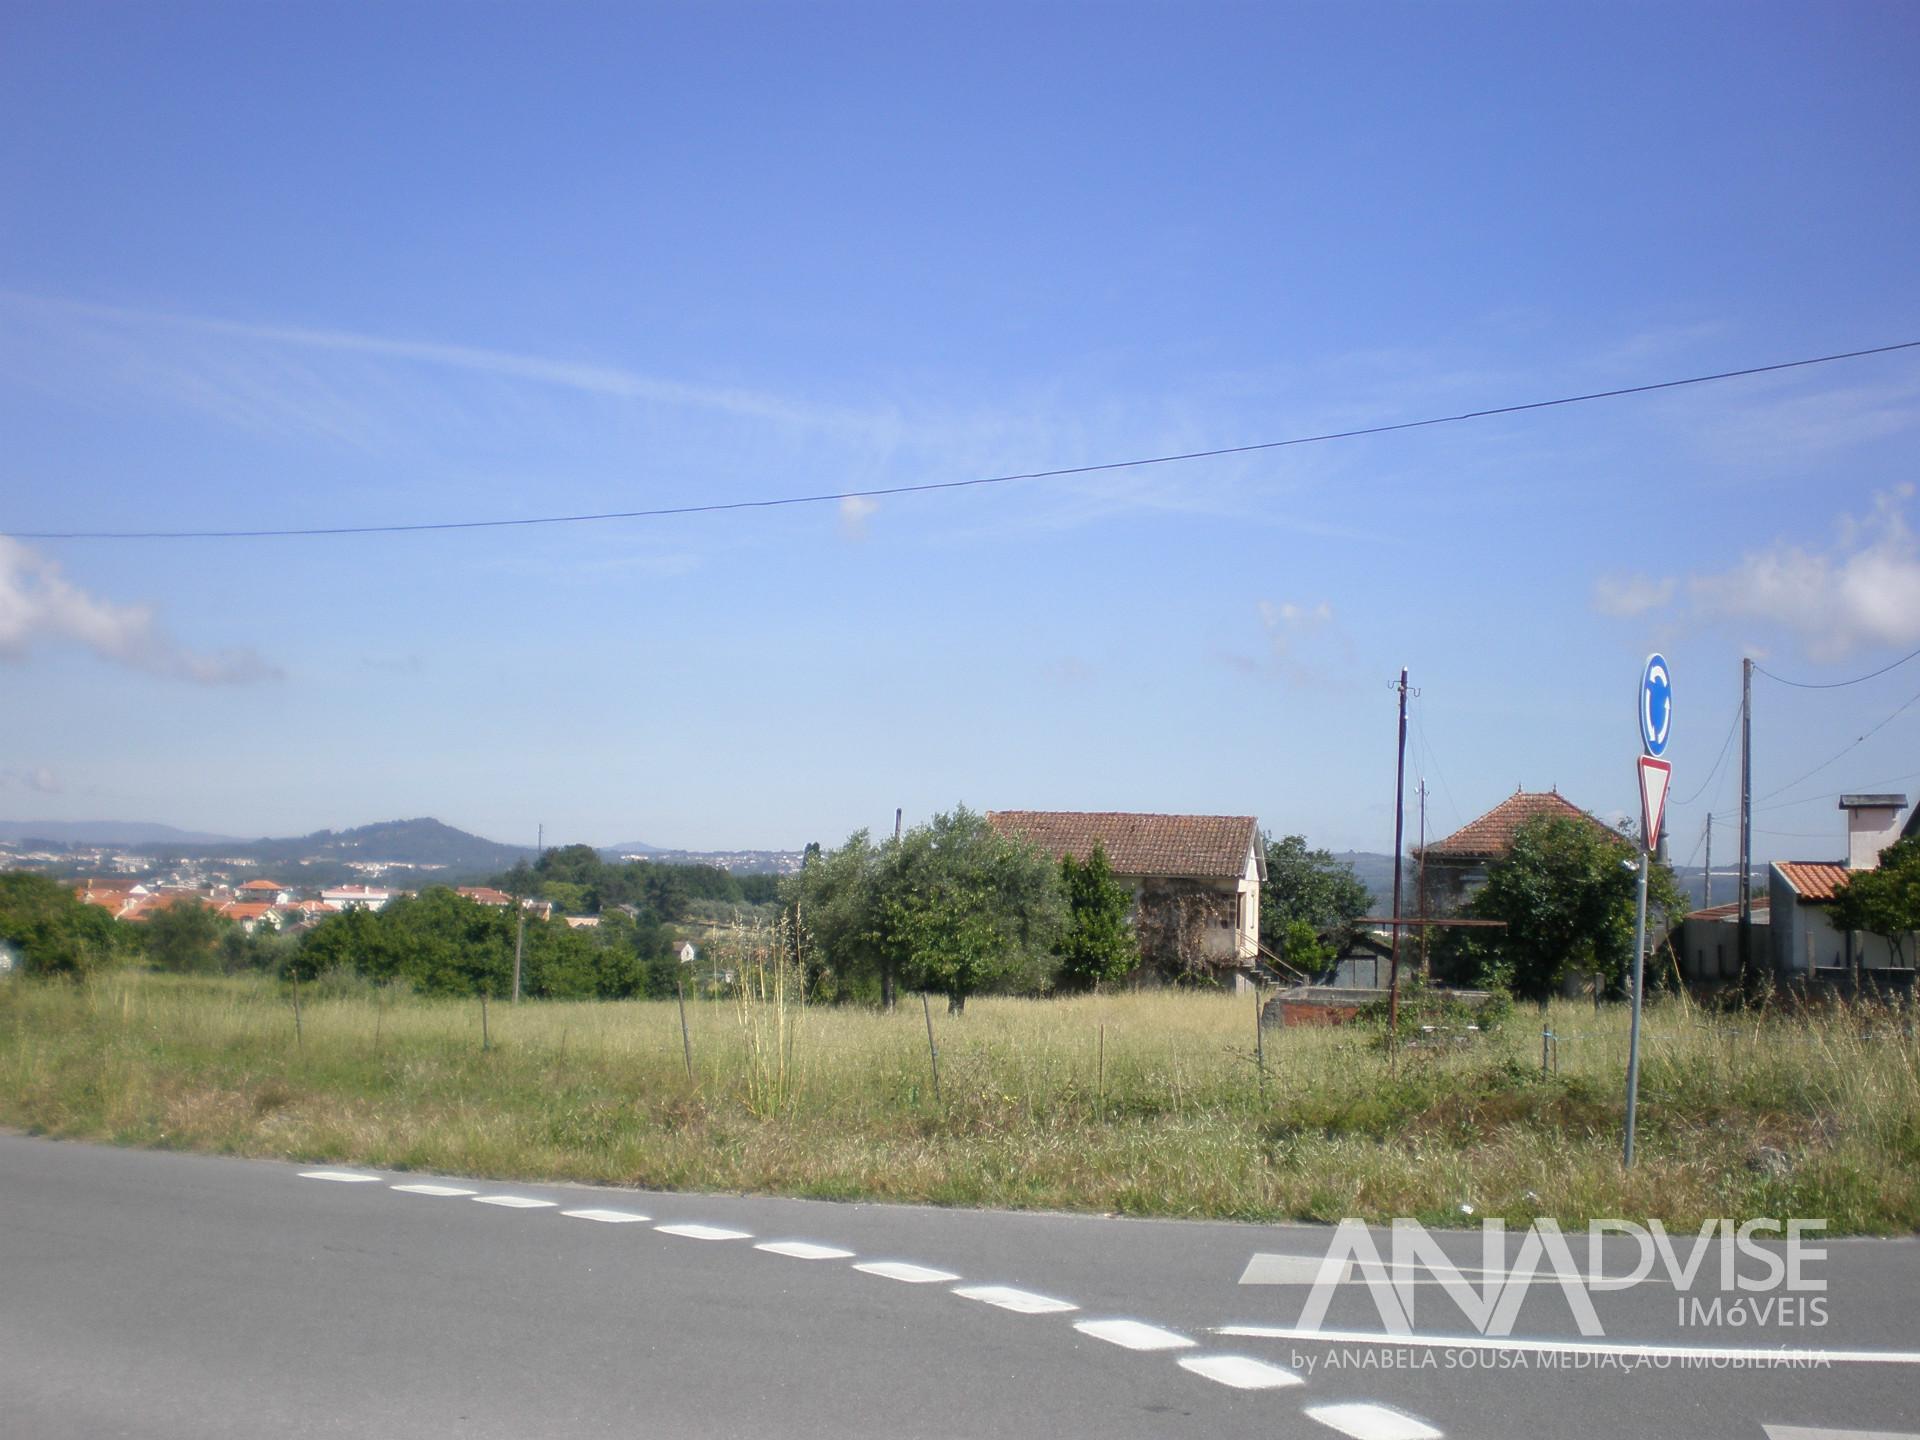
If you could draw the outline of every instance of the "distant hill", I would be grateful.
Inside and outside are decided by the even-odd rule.
[[[46,840],[68,845],[136,846],[152,844],[213,845],[237,843],[236,837],[187,830],[152,822],[104,821],[0,820],[0,843],[15,843],[30,839]]]
[[[322,830],[305,836],[246,840],[186,831],[163,825],[72,825],[67,832],[87,837],[64,843],[111,845],[133,853],[168,859],[224,859],[270,866],[309,862],[345,866],[349,861],[437,867],[454,876],[495,874],[534,854],[532,847],[505,845],[459,830],[431,817],[382,822],[340,831]],[[47,835],[48,823],[8,822],[0,837],[15,828],[32,833],[35,838],[62,839],[60,834]]]
[[[618,845],[599,847],[602,857],[612,858],[622,854],[633,854],[654,853],[662,848],[643,842],[625,842]]]
[[[1334,853],[1334,859],[1351,867],[1357,879],[1366,886],[1373,898],[1372,914],[1382,916],[1390,915],[1393,889],[1393,858],[1390,854],[1375,852],[1347,851]],[[1407,860],[1406,883],[1410,884],[1413,872],[1411,858]],[[1404,913],[1415,913],[1403,893],[1403,903],[1409,907]]]
[[[502,844],[460,830],[430,817],[382,822],[340,831],[323,830],[299,838],[261,839],[227,851],[234,855],[245,854],[265,862],[311,859],[441,866],[451,870],[492,873],[509,868],[517,861],[534,857],[532,847]]]

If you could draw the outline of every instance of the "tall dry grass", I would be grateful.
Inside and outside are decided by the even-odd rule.
[[[1247,1219],[1417,1216],[1436,1224],[1482,1216],[1659,1217],[1681,1226],[1719,1215],[1827,1217],[1837,1232],[1910,1232],[1920,1221],[1920,1056],[1911,1011],[1877,1008],[1749,1017],[1710,1015],[1677,1002],[1654,1005],[1645,1023],[1637,1166],[1619,1165],[1626,1014],[1573,1003],[1519,1013],[1497,1034],[1411,1046],[1391,1057],[1361,1029],[1267,1030],[1259,1066],[1248,998],[1166,991],[1054,1000],[973,999],[962,1016],[934,1015],[942,1087],[936,1100],[920,1006],[889,1013],[807,1004],[797,976],[769,953],[757,970],[748,956],[733,997],[688,1002],[689,1076],[675,1002],[492,1005],[484,1053],[478,1003],[426,1000],[339,981],[304,988],[298,1044],[289,993],[271,982],[113,974],[80,985],[0,983],[0,1122],[54,1135],[482,1176]],[[1541,1071],[1541,1024],[1559,1034],[1557,1071]]]

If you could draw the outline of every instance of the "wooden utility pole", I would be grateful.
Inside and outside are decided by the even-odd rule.
[[[1419,811],[1419,837],[1416,885],[1420,918],[1423,922],[1428,917],[1425,878],[1425,829],[1427,788],[1422,775],[1418,783]],[[1428,948],[1429,927],[1423,924],[1420,928],[1420,974],[1423,980],[1430,979]]]
[[[1757,990],[1757,970],[1752,952],[1751,845],[1751,687],[1753,664],[1751,658],[1742,658],[1740,855],[1738,945],[1739,967],[1743,999],[1752,1000]]]
[[[1388,1030],[1389,1045],[1395,1043],[1397,1036],[1399,949],[1402,909],[1402,862],[1404,819],[1404,767],[1407,721],[1408,669],[1403,666],[1398,683],[1398,740],[1396,772],[1394,866]]]
[[[1713,879],[1712,858],[1712,812],[1706,815],[1705,834],[1705,871],[1703,908],[1711,909],[1712,905],[1712,883]]]

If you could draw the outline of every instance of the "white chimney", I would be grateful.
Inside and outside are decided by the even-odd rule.
[[[1851,870],[1870,870],[1877,866],[1881,853],[1899,837],[1898,817],[1907,807],[1905,794],[1858,794],[1841,796],[1838,806],[1848,815],[1848,846],[1847,867]]]

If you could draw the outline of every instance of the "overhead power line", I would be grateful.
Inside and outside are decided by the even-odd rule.
[[[1920,339],[1712,373],[1399,422],[1245,444],[1089,464],[942,481],[800,495],[564,515],[409,523],[221,530],[5,532],[27,540],[166,540],[283,538],[426,532],[542,526],[745,511],[939,492],[1173,464],[1393,433],[1643,394],[1916,349]]]
[[[1737,730],[1741,716],[1741,707],[1736,704],[1729,726],[1717,759],[1700,787],[1684,800],[1676,803],[1674,808],[1682,808],[1696,802],[1713,784],[1730,752],[1732,741]]]
[[[1858,736],[1830,757],[1787,784],[1759,797],[1759,801],[1771,800],[1794,788],[1835,763],[1888,725],[1900,715],[1920,701],[1920,693],[1916,693],[1879,722]]]
[[[1819,683],[1790,680],[1777,675],[1761,666],[1756,662],[1753,667],[1755,671],[1789,687],[1816,690],[1844,688],[1872,680],[1920,657],[1920,648],[1905,656],[1869,673],[1847,680]]]

